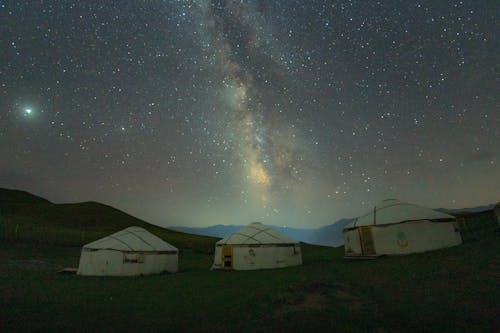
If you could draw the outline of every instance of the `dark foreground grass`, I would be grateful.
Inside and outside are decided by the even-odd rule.
[[[362,263],[342,260],[342,249],[303,245],[304,265],[285,269],[241,272],[210,271],[212,256],[187,249],[180,256],[180,270],[178,274],[127,278],[98,278],[56,274],[57,269],[64,266],[77,266],[80,248],[1,242],[0,250],[0,332],[51,331],[122,332],[126,331],[247,332],[400,332],[404,331],[467,332],[496,332],[500,330],[499,313],[500,249],[498,233],[485,239],[442,251],[401,257],[388,257]]]

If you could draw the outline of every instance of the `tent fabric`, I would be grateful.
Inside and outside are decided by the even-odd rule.
[[[166,272],[175,273],[178,269],[178,249],[142,228],[138,227],[130,227],[90,243],[83,246],[82,248],[78,270],[78,275],[91,276],[133,276],[155,274]]]
[[[144,229],[139,227],[130,227],[108,236],[85,245],[84,245],[83,249],[94,249],[92,250],[103,249],[130,252],[178,252],[177,248],[171,245]]]
[[[361,226],[382,225],[386,225],[410,221],[427,220],[435,222],[442,221],[451,221],[456,219],[453,216],[433,210],[432,209],[400,201],[396,199],[387,199],[375,206],[374,209],[359,217],[354,221],[346,225],[343,230],[345,230]]]
[[[269,244],[297,244],[298,242],[275,231],[269,227],[259,222],[255,222],[248,225],[229,236],[217,242],[216,244],[234,244],[232,245],[241,244],[262,244],[260,245]]]
[[[302,257],[300,243],[277,232],[259,222],[255,222],[246,226],[229,236],[219,241],[215,245],[213,269],[252,270],[281,268],[291,266],[302,265]]]
[[[456,225],[456,217],[427,208],[393,199],[389,199],[381,202],[370,211],[344,227],[343,231],[345,252],[346,256],[354,256],[399,255],[429,251],[458,245],[462,243],[462,237]]]

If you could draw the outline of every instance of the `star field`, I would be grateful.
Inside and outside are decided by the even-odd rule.
[[[494,1],[197,1],[0,1],[0,186],[21,188],[60,202],[92,200],[107,203],[159,225],[206,226],[216,224],[244,224],[258,220],[269,224],[312,227],[328,224],[340,218],[356,216],[384,198],[395,198],[433,207],[464,207],[497,202],[500,197],[500,145],[498,16],[499,5]]]

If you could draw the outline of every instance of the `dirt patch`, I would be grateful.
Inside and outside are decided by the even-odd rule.
[[[305,295],[303,301],[298,304],[301,309],[320,310],[324,308],[325,303],[326,299],[325,296],[317,292],[313,292]]]
[[[360,312],[362,309],[364,304],[359,297],[345,290],[339,290],[335,292],[335,299],[344,304],[348,307],[351,312]]]
[[[350,286],[345,284],[324,282],[322,283],[316,283],[309,286],[310,289],[319,291],[324,294],[326,293],[332,298],[338,303],[348,307],[351,312],[360,312],[364,305],[364,303],[359,295],[355,294]]]
[[[302,300],[297,303],[293,304],[287,304],[283,305],[276,310],[275,315],[277,317],[282,317],[287,314],[295,312],[312,311],[320,311],[324,309],[326,304],[326,297],[319,292],[313,291],[314,292],[309,292],[305,294]]]
[[[281,318],[290,313],[309,311],[318,312],[326,310],[328,305],[333,303],[340,307],[347,308],[352,313],[362,313],[365,308],[369,305],[373,312],[375,305],[353,292],[351,286],[335,283],[314,283],[309,285],[299,288],[302,297],[298,298],[290,302],[291,297],[285,298],[280,301],[274,314],[276,318]]]
[[[1,294],[0,294],[2,298],[1,298],[4,304],[8,304],[13,302],[15,296],[15,292],[13,288],[11,287],[5,287],[1,292]]]

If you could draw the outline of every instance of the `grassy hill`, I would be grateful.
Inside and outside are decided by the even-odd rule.
[[[10,205],[21,204],[50,204],[51,202],[43,198],[36,196],[25,191],[10,189],[0,188],[0,208],[4,208]]]
[[[55,204],[47,200],[23,191],[0,188],[0,239],[11,241],[19,241],[43,243],[56,245],[79,246],[100,238],[130,226],[138,226],[146,229],[181,249],[192,249],[204,252],[212,252],[214,244],[217,239],[211,237],[192,235],[180,232],[168,230],[148,223],[112,207],[95,202],[90,202],[66,204]]]

